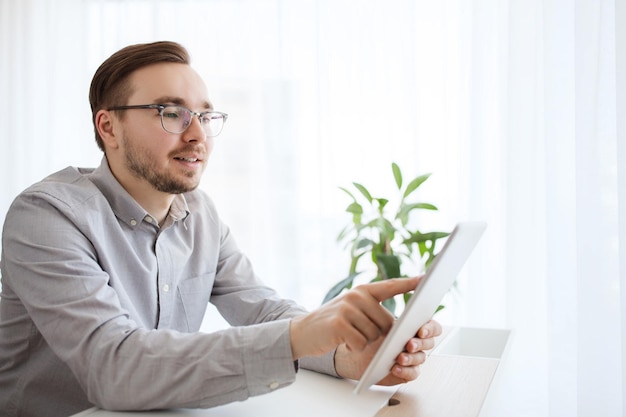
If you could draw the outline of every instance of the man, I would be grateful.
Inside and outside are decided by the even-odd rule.
[[[30,187],[16,199],[8,212],[3,232],[1,269],[3,282],[0,306],[0,408],[7,416],[66,416],[95,405],[103,408],[133,410],[184,407],[209,407],[272,391],[294,382],[298,366],[346,378],[359,378],[394,320],[380,304],[383,299],[414,289],[418,279],[401,279],[360,286],[310,313],[264,286],[255,274],[207,195],[196,189],[227,115],[214,110],[202,79],[190,66],[186,49],[170,41],[128,46],[108,58],[94,74],[90,97],[97,144],[105,154],[98,169],[67,168]],[[395,384],[415,379],[435,336],[441,333],[440,325],[431,321],[410,340],[382,384]],[[210,334],[198,333],[208,301],[212,303],[234,327]]]

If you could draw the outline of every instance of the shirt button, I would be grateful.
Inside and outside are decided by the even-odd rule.
[[[170,288],[168,284],[164,284],[162,288],[162,289],[164,292],[168,292]]]
[[[274,390],[278,388],[279,387],[279,383],[275,381],[271,382],[268,386],[271,390]]]
[[[153,222],[153,218],[149,216],[146,216],[145,219],[148,223],[152,223]]]
[[[137,225],[137,221],[135,219],[131,219],[130,222],[130,223],[132,226],[136,226]]]

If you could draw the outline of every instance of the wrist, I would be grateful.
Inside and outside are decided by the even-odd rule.
[[[351,355],[345,344],[341,344],[336,348],[334,356],[334,364],[337,375],[343,378],[354,379],[358,379],[357,370],[354,365],[354,361],[351,359]]]
[[[289,331],[290,342],[293,360],[297,361],[304,356],[300,347],[301,343],[300,342],[301,338],[300,331],[300,317],[295,317],[290,320]]]

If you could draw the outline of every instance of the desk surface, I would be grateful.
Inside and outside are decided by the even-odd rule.
[[[420,377],[416,380],[400,387],[389,402],[390,405],[385,406],[377,413],[375,417],[394,417],[407,416],[430,417],[473,417],[478,416],[488,391],[493,376],[498,365],[498,360],[494,359],[436,356],[432,355],[423,366]]]
[[[356,396],[352,391],[357,384],[353,381],[335,378],[303,369],[299,371],[295,382],[291,385],[280,389],[268,394],[252,397],[242,402],[236,402],[208,409],[193,409],[147,412],[113,412],[95,409],[87,410],[73,417],[145,417],[149,416],[170,417],[231,417],[265,415],[275,417],[373,417],[388,401],[398,387],[376,387]]]
[[[359,395],[352,394],[355,382],[331,377],[304,370],[300,371],[294,384],[269,394],[253,397],[247,400],[209,409],[191,410],[175,410],[148,412],[113,412],[95,409],[86,410],[73,417],[145,417],[149,416],[170,417],[229,417],[249,415],[259,415],[259,410],[263,410],[262,415],[270,415],[274,417],[320,417],[403,417],[407,416],[426,417],[444,416],[451,417],[478,417],[501,358],[440,354],[437,346],[421,369],[419,379],[398,387],[374,387]],[[446,339],[453,339],[454,329],[445,329],[437,344]]]

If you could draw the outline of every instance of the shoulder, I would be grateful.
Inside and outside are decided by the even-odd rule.
[[[110,224],[113,215],[105,199],[100,191],[89,179],[90,170],[86,170],[70,167],[53,174],[27,188],[14,199],[5,217],[2,235],[2,246],[7,256],[36,247],[40,249],[58,247],[75,244],[85,248],[85,236],[94,235],[94,231],[102,230],[104,224]]]
[[[19,194],[14,201],[13,206],[20,203],[30,202],[33,203],[40,202],[57,208],[62,210],[66,209],[75,210],[96,199],[102,195],[99,189],[89,180],[89,176],[94,170],[90,168],[83,168],[69,167],[50,175],[42,180],[30,186]]]

